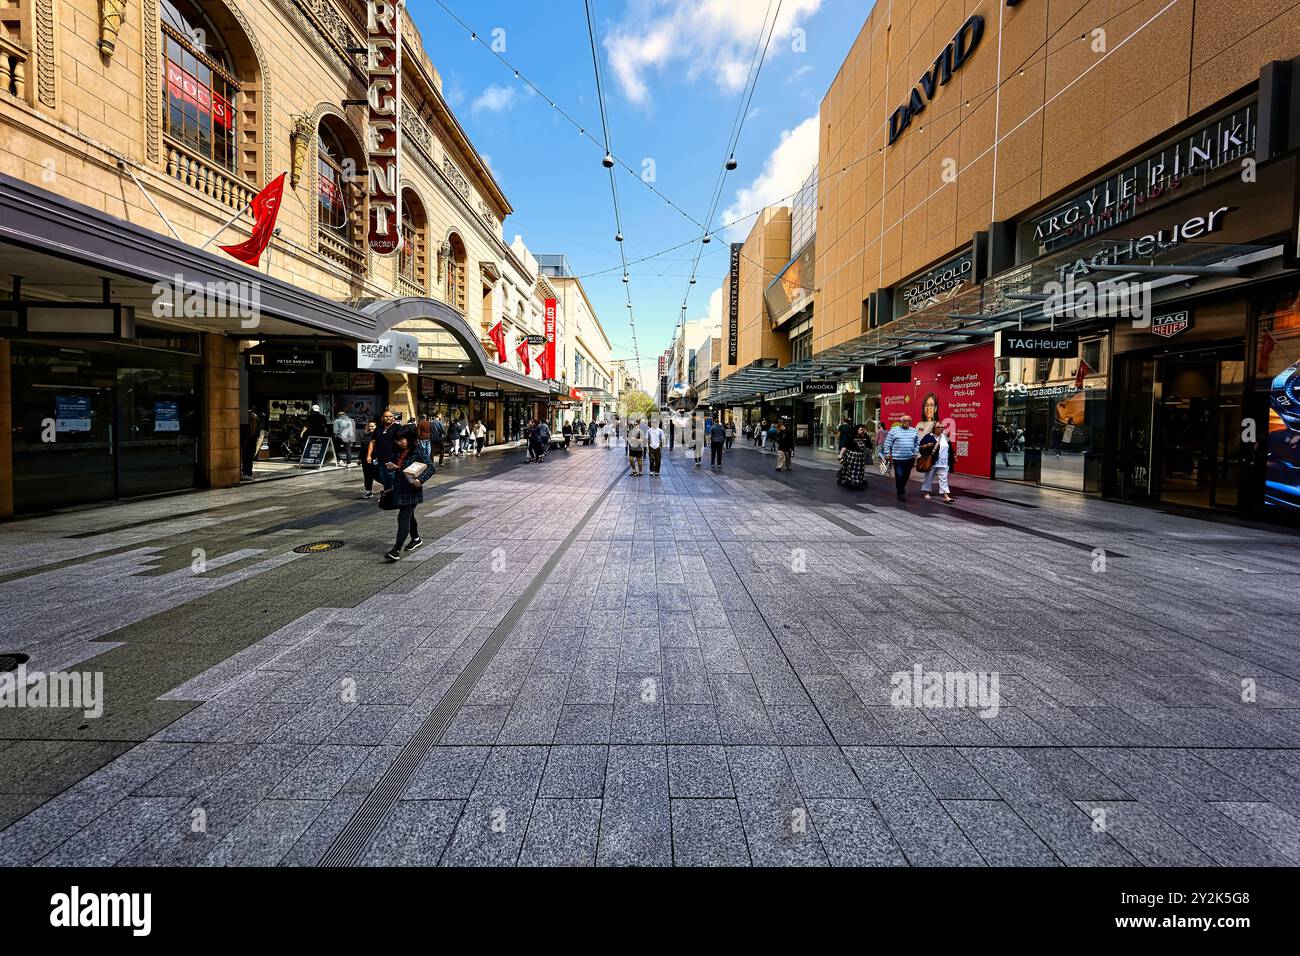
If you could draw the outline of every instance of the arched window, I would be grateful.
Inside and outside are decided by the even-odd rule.
[[[466,252],[464,243],[456,232],[447,237],[450,250],[446,269],[445,282],[446,303],[464,313],[466,308],[465,292],[466,294],[465,278]]]
[[[412,190],[404,189],[402,195],[402,219],[401,223],[402,243],[399,253],[399,275],[422,291],[427,288],[427,220],[422,203]]]
[[[364,203],[361,185],[365,175],[359,142],[346,123],[331,114],[321,118],[317,131],[317,178],[319,247],[322,254],[354,271],[364,271],[366,260],[363,247]]]
[[[223,35],[198,5],[187,0],[162,0],[161,6],[166,102],[163,131],[186,149],[226,171],[238,173],[236,105],[241,89],[233,56]]]
[[[350,241],[349,221],[351,192],[347,187],[355,172],[335,132],[326,124],[322,123],[318,132],[319,216],[321,226]]]

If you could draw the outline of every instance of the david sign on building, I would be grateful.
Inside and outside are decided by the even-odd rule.
[[[368,111],[367,138],[369,197],[368,246],[376,255],[389,256],[400,249],[400,84],[401,56],[400,25],[402,0],[369,0],[367,7],[367,47]]]

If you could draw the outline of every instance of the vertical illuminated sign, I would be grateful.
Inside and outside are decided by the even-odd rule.
[[[400,151],[401,51],[400,28],[402,0],[370,0],[367,4],[367,66],[368,98],[367,146],[369,209],[367,243],[373,253],[384,256],[396,254],[400,247]]]
[[[739,268],[742,243],[732,243],[730,247],[730,280],[728,318],[728,335],[727,358],[728,364],[735,365],[738,360],[738,322]]]
[[[550,378],[556,378],[556,328],[557,300],[549,297],[545,300],[544,323],[544,330],[546,342],[544,351],[546,371],[546,376]]]

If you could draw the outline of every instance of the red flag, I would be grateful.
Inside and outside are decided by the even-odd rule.
[[[1081,357],[1075,379],[1074,387],[1076,391],[1083,388],[1085,376],[1093,370]]]
[[[255,221],[250,238],[244,242],[234,245],[218,247],[234,257],[257,268],[262,253],[268,244],[272,235],[280,204],[286,174],[282,173],[259,193],[251,203]]]
[[[531,374],[531,367],[528,343],[526,339],[522,339],[518,344],[516,348],[516,353],[522,362],[525,374]]]
[[[504,329],[501,321],[498,321],[489,331],[489,335],[496,349],[498,364],[506,362],[505,353],[506,349]]]
[[[543,379],[550,379],[554,377],[548,366],[548,353],[545,345],[536,358],[539,368],[539,373]]]

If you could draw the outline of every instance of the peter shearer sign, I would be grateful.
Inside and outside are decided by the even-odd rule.
[[[367,53],[368,105],[367,140],[369,197],[368,246],[376,255],[394,255],[400,249],[400,203],[401,11],[404,0],[370,0],[367,4]]]

